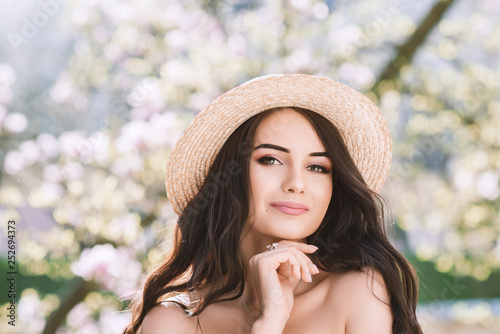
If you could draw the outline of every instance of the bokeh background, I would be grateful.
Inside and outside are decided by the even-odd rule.
[[[164,191],[163,168],[170,151],[185,126],[204,106],[225,91],[256,76],[275,73],[305,73],[327,76],[363,92],[379,106],[391,129],[394,153],[390,174],[382,192],[390,202],[394,218],[388,227],[396,245],[417,268],[420,279],[419,317],[425,333],[498,333],[500,329],[500,55],[500,0],[270,0],[266,1],[232,0],[74,0],[0,1],[0,20],[0,268],[0,333],[119,333],[128,320],[127,304],[143,273],[162,260],[175,219]],[[8,326],[7,220],[16,220],[16,327]]]

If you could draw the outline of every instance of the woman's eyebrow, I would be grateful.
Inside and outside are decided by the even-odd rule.
[[[271,144],[269,144],[266,143],[264,144],[259,145],[253,149],[256,150],[260,148],[266,148],[278,150],[286,153],[290,153],[290,150],[286,148],[277,145]],[[313,152],[309,155],[312,156],[322,156],[327,157],[329,156],[327,152]]]
[[[311,156],[321,156],[330,158],[329,157],[329,156],[327,152],[314,152],[309,155]]]
[[[256,146],[254,150],[261,148],[266,148],[273,149],[285,152],[286,153],[290,153],[290,150],[280,146],[271,144],[263,144]]]

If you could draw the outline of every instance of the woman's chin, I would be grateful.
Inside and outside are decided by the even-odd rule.
[[[269,239],[274,240],[284,240],[300,242],[304,242],[304,240],[312,233],[306,233],[302,231],[296,231],[298,232],[290,231],[281,231],[278,233],[273,233],[265,234]]]

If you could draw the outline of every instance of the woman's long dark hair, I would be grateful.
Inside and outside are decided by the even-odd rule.
[[[260,122],[278,108],[260,113],[243,123],[228,139],[217,156],[199,192],[188,204],[178,219],[172,253],[161,265],[147,276],[140,291],[132,303],[132,323],[124,330],[124,334],[137,333],[147,313],[165,297],[175,292],[206,291],[192,314],[199,315],[207,306],[216,302],[236,299],[242,295],[245,282],[245,266],[240,246],[240,240],[244,225],[248,218],[251,195],[249,175],[249,163],[255,132]],[[333,193],[329,207],[320,226],[308,239],[308,243],[316,245],[319,249],[311,258],[320,269],[330,272],[371,269],[381,274],[389,294],[393,318],[393,333],[422,333],[415,314],[418,294],[418,282],[412,266],[390,243],[385,233],[383,203],[379,196],[368,188],[352,159],[338,130],[324,117],[309,110],[292,107],[309,121],[315,129],[332,161]]]

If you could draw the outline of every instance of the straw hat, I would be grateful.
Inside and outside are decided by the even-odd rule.
[[[208,171],[220,149],[233,131],[248,119],[265,110],[282,107],[300,107],[316,112],[331,121],[338,128],[355,163],[369,187],[376,192],[380,190],[387,176],[391,160],[391,145],[390,132],[379,110],[368,98],[351,88],[324,77],[298,74],[276,75],[260,77],[245,83],[225,93],[210,104],[196,116],[178,141],[170,157],[166,167],[166,188],[168,197],[175,213],[179,215],[201,187]]]

